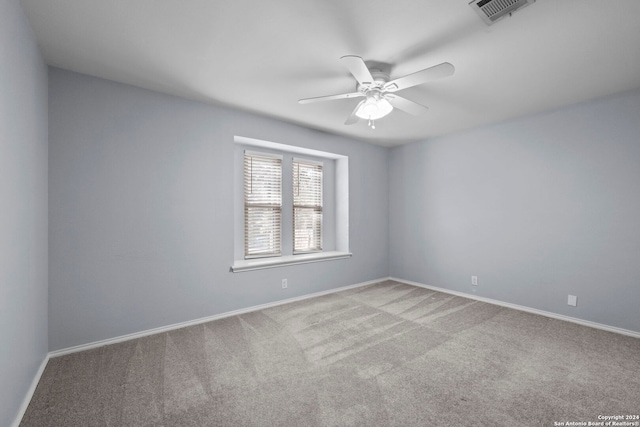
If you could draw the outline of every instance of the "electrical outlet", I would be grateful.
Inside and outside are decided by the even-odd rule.
[[[471,284],[475,286],[479,285],[478,284],[478,276],[471,276]]]
[[[282,279],[282,288],[285,289],[288,287],[288,283],[287,279]]]
[[[570,306],[577,306],[577,296],[573,295],[568,295],[568,303],[566,303]]]

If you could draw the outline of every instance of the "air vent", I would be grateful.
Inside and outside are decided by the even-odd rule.
[[[535,2],[535,0],[472,0],[469,4],[480,16],[487,25],[491,25],[497,21],[511,14],[515,11]]]

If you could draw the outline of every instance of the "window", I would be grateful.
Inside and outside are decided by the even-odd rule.
[[[245,259],[252,258],[281,255],[282,182],[282,157],[261,153],[255,153],[246,151],[244,158],[244,181]]]
[[[293,250],[294,254],[322,251],[323,189],[323,164],[316,162],[293,158],[293,207],[294,241]]]
[[[302,147],[243,137],[235,136],[233,187],[234,191],[233,250],[233,261],[230,271],[235,273],[314,262],[351,258],[349,248],[349,190],[348,156]]]

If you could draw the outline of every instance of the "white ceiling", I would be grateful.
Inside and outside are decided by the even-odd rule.
[[[219,104],[382,145],[391,146],[566,105],[640,87],[640,0],[541,0],[488,27],[464,0],[134,0],[21,0],[46,60],[50,65],[187,98]],[[305,105],[297,104],[298,99],[355,91],[355,80],[338,58],[356,54],[365,60],[391,64],[391,79],[447,61],[457,67],[454,76],[404,90],[398,94],[430,107],[425,115],[416,117],[397,110],[377,122],[374,131],[363,121],[349,127],[343,124],[359,100],[345,99]]]

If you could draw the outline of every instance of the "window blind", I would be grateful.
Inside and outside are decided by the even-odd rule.
[[[322,198],[323,167],[322,163],[293,158],[293,202],[294,254],[318,251],[322,251],[322,224],[323,214],[322,207],[323,203]]]
[[[282,199],[282,157],[263,153],[257,153],[246,151],[244,157],[244,178],[245,258],[254,258],[281,255],[281,221]]]

